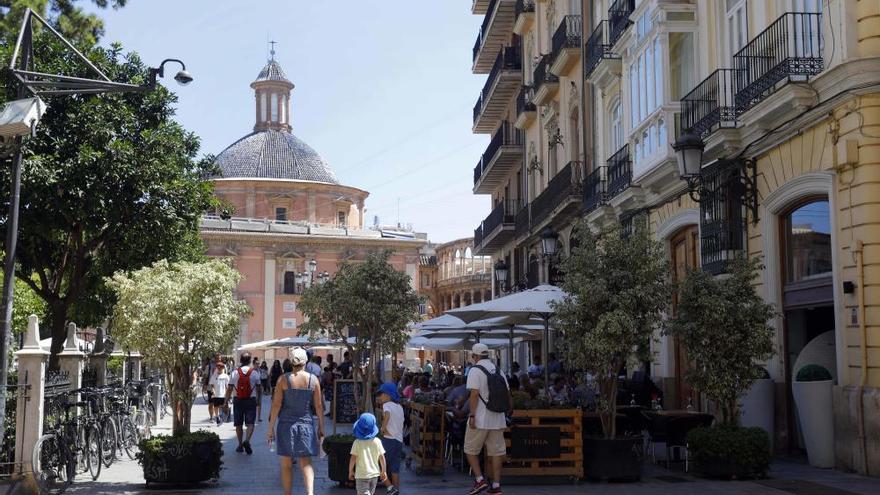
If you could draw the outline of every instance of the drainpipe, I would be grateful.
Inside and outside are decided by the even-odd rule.
[[[591,30],[594,7],[595,0],[588,0],[589,9],[583,9],[582,3],[582,41],[580,45],[581,55],[581,69],[579,77],[581,78],[581,90],[580,94],[581,102],[581,110],[582,146],[584,157],[583,175],[582,180],[585,180],[588,172],[592,172],[596,164],[595,147],[590,147],[591,143],[595,143],[595,118],[592,106],[594,94],[594,88],[590,84],[589,95],[589,106],[587,103],[587,82],[585,77],[586,49],[586,41]],[[587,138],[587,116],[588,106],[590,114],[590,139]],[[587,150],[590,149],[589,160],[589,168],[587,165]]]

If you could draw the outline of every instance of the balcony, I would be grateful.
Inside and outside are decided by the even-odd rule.
[[[737,113],[744,113],[789,82],[807,80],[811,76],[819,74],[824,68],[822,55],[821,20],[821,13],[785,13],[733,56],[737,79],[735,103]]]
[[[701,82],[681,100],[681,126],[683,130],[692,130],[704,138],[719,128],[736,127],[737,115],[734,97],[737,77],[735,69],[718,69]]]
[[[489,6],[491,2],[490,0],[472,0],[472,13],[478,15],[483,15],[487,13]]]
[[[605,196],[605,182],[603,176],[605,172],[604,167],[596,167],[591,173],[586,176],[583,187],[584,191],[583,204],[582,204],[584,213],[588,213],[594,210],[604,202]]]
[[[700,202],[700,229],[701,263],[704,270],[714,275],[724,272],[728,263],[745,250],[746,223],[743,211],[742,194],[743,196],[742,165],[736,160],[720,160],[702,169],[703,185],[708,192],[705,201]]]
[[[506,200],[498,203],[484,220],[479,228],[475,231],[475,240],[474,244],[476,254],[485,255],[490,255],[512,239],[514,234],[515,222],[516,203],[510,200]],[[476,240],[477,230],[480,231],[480,242],[478,245]]]
[[[533,86],[535,90],[535,96],[534,103],[537,105],[544,105],[548,103],[558,90],[559,86],[559,77],[549,71],[551,60],[551,55],[542,55],[539,60],[534,70],[533,81]]]
[[[632,162],[630,156],[628,145],[624,145],[621,149],[614,153],[607,161],[607,199],[611,199],[630,187],[632,179]]]
[[[610,26],[609,21],[603,20],[599,22],[587,41],[585,49],[584,75],[585,79],[604,88],[611,80],[610,76],[614,76],[619,77],[621,72],[621,64],[620,57],[612,51],[612,45],[610,41]],[[598,70],[601,65],[608,65],[602,70]],[[611,64],[602,64],[603,61],[611,61]]]
[[[534,99],[534,92],[532,88],[527,86],[523,86],[517,98],[517,117],[514,125],[519,129],[524,129],[530,125],[535,120],[537,113],[535,104],[533,103]]]
[[[514,33],[520,36],[524,36],[529,29],[535,22],[535,0],[517,0],[516,3],[515,10],[516,18],[513,29]]]
[[[552,51],[551,52],[552,60],[550,72],[558,76],[566,75],[573,65],[579,60],[583,28],[581,15],[568,15],[565,16],[553,35],[551,42]]]
[[[547,186],[534,200],[531,205],[532,227],[537,227],[549,221],[554,217],[563,213],[575,206],[580,206],[583,194],[581,176],[582,162],[572,161],[559,171],[549,182]]]
[[[615,0],[608,10],[609,36],[609,42],[612,47],[622,36],[628,27],[633,24],[629,17],[635,9],[635,0]]]
[[[521,52],[520,47],[505,47],[498,52],[495,62],[474,108],[473,133],[491,133],[496,129],[507,110],[511,99],[521,84],[522,75]]]
[[[482,222],[474,231],[474,244],[475,248],[478,248],[482,242],[483,236],[483,229]]]
[[[510,123],[505,121],[494,135],[478,164],[479,175],[475,167],[474,174],[475,181],[473,192],[477,194],[490,194],[506,179],[510,171],[520,165],[523,159],[524,138],[522,132],[515,128]]]
[[[521,239],[527,236],[530,230],[530,204],[525,204],[518,212],[515,218],[515,229],[514,234],[516,239]]]
[[[515,0],[492,0],[488,3],[485,16],[473,48],[473,73],[484,74],[491,70],[497,54],[510,38],[515,18]]]

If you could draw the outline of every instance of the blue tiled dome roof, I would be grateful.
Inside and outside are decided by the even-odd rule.
[[[289,132],[278,130],[261,130],[243,137],[228,147],[217,156],[217,162],[220,169],[220,176],[224,178],[267,178],[297,180],[339,184],[338,180],[328,164],[313,148]]]
[[[260,72],[254,82],[267,81],[282,81],[290,83],[280,65],[273,59],[268,62]]]

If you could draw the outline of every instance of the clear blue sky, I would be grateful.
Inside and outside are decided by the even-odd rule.
[[[201,137],[203,153],[216,153],[252,130],[254,115],[252,91],[249,86],[267,60],[269,39],[277,40],[276,57],[295,86],[291,103],[293,132],[317,150],[331,165],[344,184],[369,190],[368,219],[378,214],[383,224],[396,223],[400,199],[400,221],[427,233],[435,243],[468,236],[489,211],[489,197],[472,195],[472,171],[489,138],[471,134],[472,108],[485,77],[471,74],[471,50],[481,18],[470,13],[470,0],[387,0],[372,2],[345,0],[231,1],[227,0],[130,0],[124,9],[100,11],[107,29],[103,42],[121,41],[126,50],[138,51],[147,64],[155,64],[165,58],[181,58],[196,80],[185,88],[168,79],[165,83],[179,95],[178,121]]]

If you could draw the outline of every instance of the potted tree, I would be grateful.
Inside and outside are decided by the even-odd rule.
[[[741,422],[742,426],[753,426],[760,427],[768,433],[770,440],[770,449],[772,453],[772,447],[774,431],[774,399],[775,383],[766,368],[760,367],[760,378],[755,379],[751,386],[740,400]]]
[[[705,475],[730,479],[763,476],[769,467],[769,434],[759,427],[747,428],[741,427],[738,402],[755,381],[765,376],[760,364],[773,356],[773,329],[767,322],[776,315],[773,305],[766,303],[754,289],[753,283],[761,266],[759,258],[739,258],[729,261],[725,277],[715,277],[701,270],[690,271],[681,283],[677,310],[667,329],[668,334],[679,339],[692,362],[685,379],[715,405],[719,414],[713,426],[694,430],[688,436],[688,446],[698,471]]]
[[[595,234],[582,222],[575,229],[572,253],[561,265],[564,276],[562,287],[568,294],[556,307],[556,325],[563,335],[566,344],[562,350],[564,358],[570,368],[587,371],[595,377],[598,391],[597,412],[601,422],[603,436],[584,436],[584,470],[587,477],[617,479],[638,479],[642,475],[641,438],[619,438],[616,430],[618,375],[634,353],[642,361],[648,361],[651,336],[663,323],[663,314],[668,305],[671,288],[668,278],[669,271],[662,245],[652,239],[645,225],[638,225],[630,235],[623,235],[618,226]]]
[[[323,336],[345,344],[355,364],[353,368],[355,380],[363,383],[362,393],[358,399],[358,411],[370,411],[372,407],[372,384],[379,378],[375,376],[376,365],[384,355],[395,354],[402,351],[408,339],[407,326],[418,319],[418,307],[420,299],[413,289],[409,275],[395,269],[389,262],[391,251],[369,253],[363,261],[342,263],[334,277],[322,283],[313,285],[304,292],[298,306],[307,320],[301,328],[313,336]],[[330,455],[343,452],[346,459],[354,438],[349,436],[334,437],[332,442],[326,443],[326,452]],[[341,480],[335,477],[334,470],[329,471],[332,480],[342,483],[347,482],[347,460],[344,473],[340,471]]]
[[[832,402],[833,379],[830,371],[820,365],[810,364],[800,368],[797,372],[792,390],[800,427],[802,432],[809,462],[813,467],[828,468],[834,467],[834,436]]]
[[[215,433],[204,431],[190,432],[193,395],[192,388],[193,372],[201,357],[232,347],[239,330],[240,319],[250,312],[246,303],[235,299],[233,292],[242,276],[225,260],[211,259],[198,262],[173,262],[161,261],[128,274],[118,273],[108,282],[118,299],[113,311],[114,335],[123,346],[145,350],[146,357],[151,364],[170,373],[173,422],[172,436],[158,436],[141,442],[138,456],[147,482],[188,483],[217,479],[220,473],[222,450],[219,438]]]

